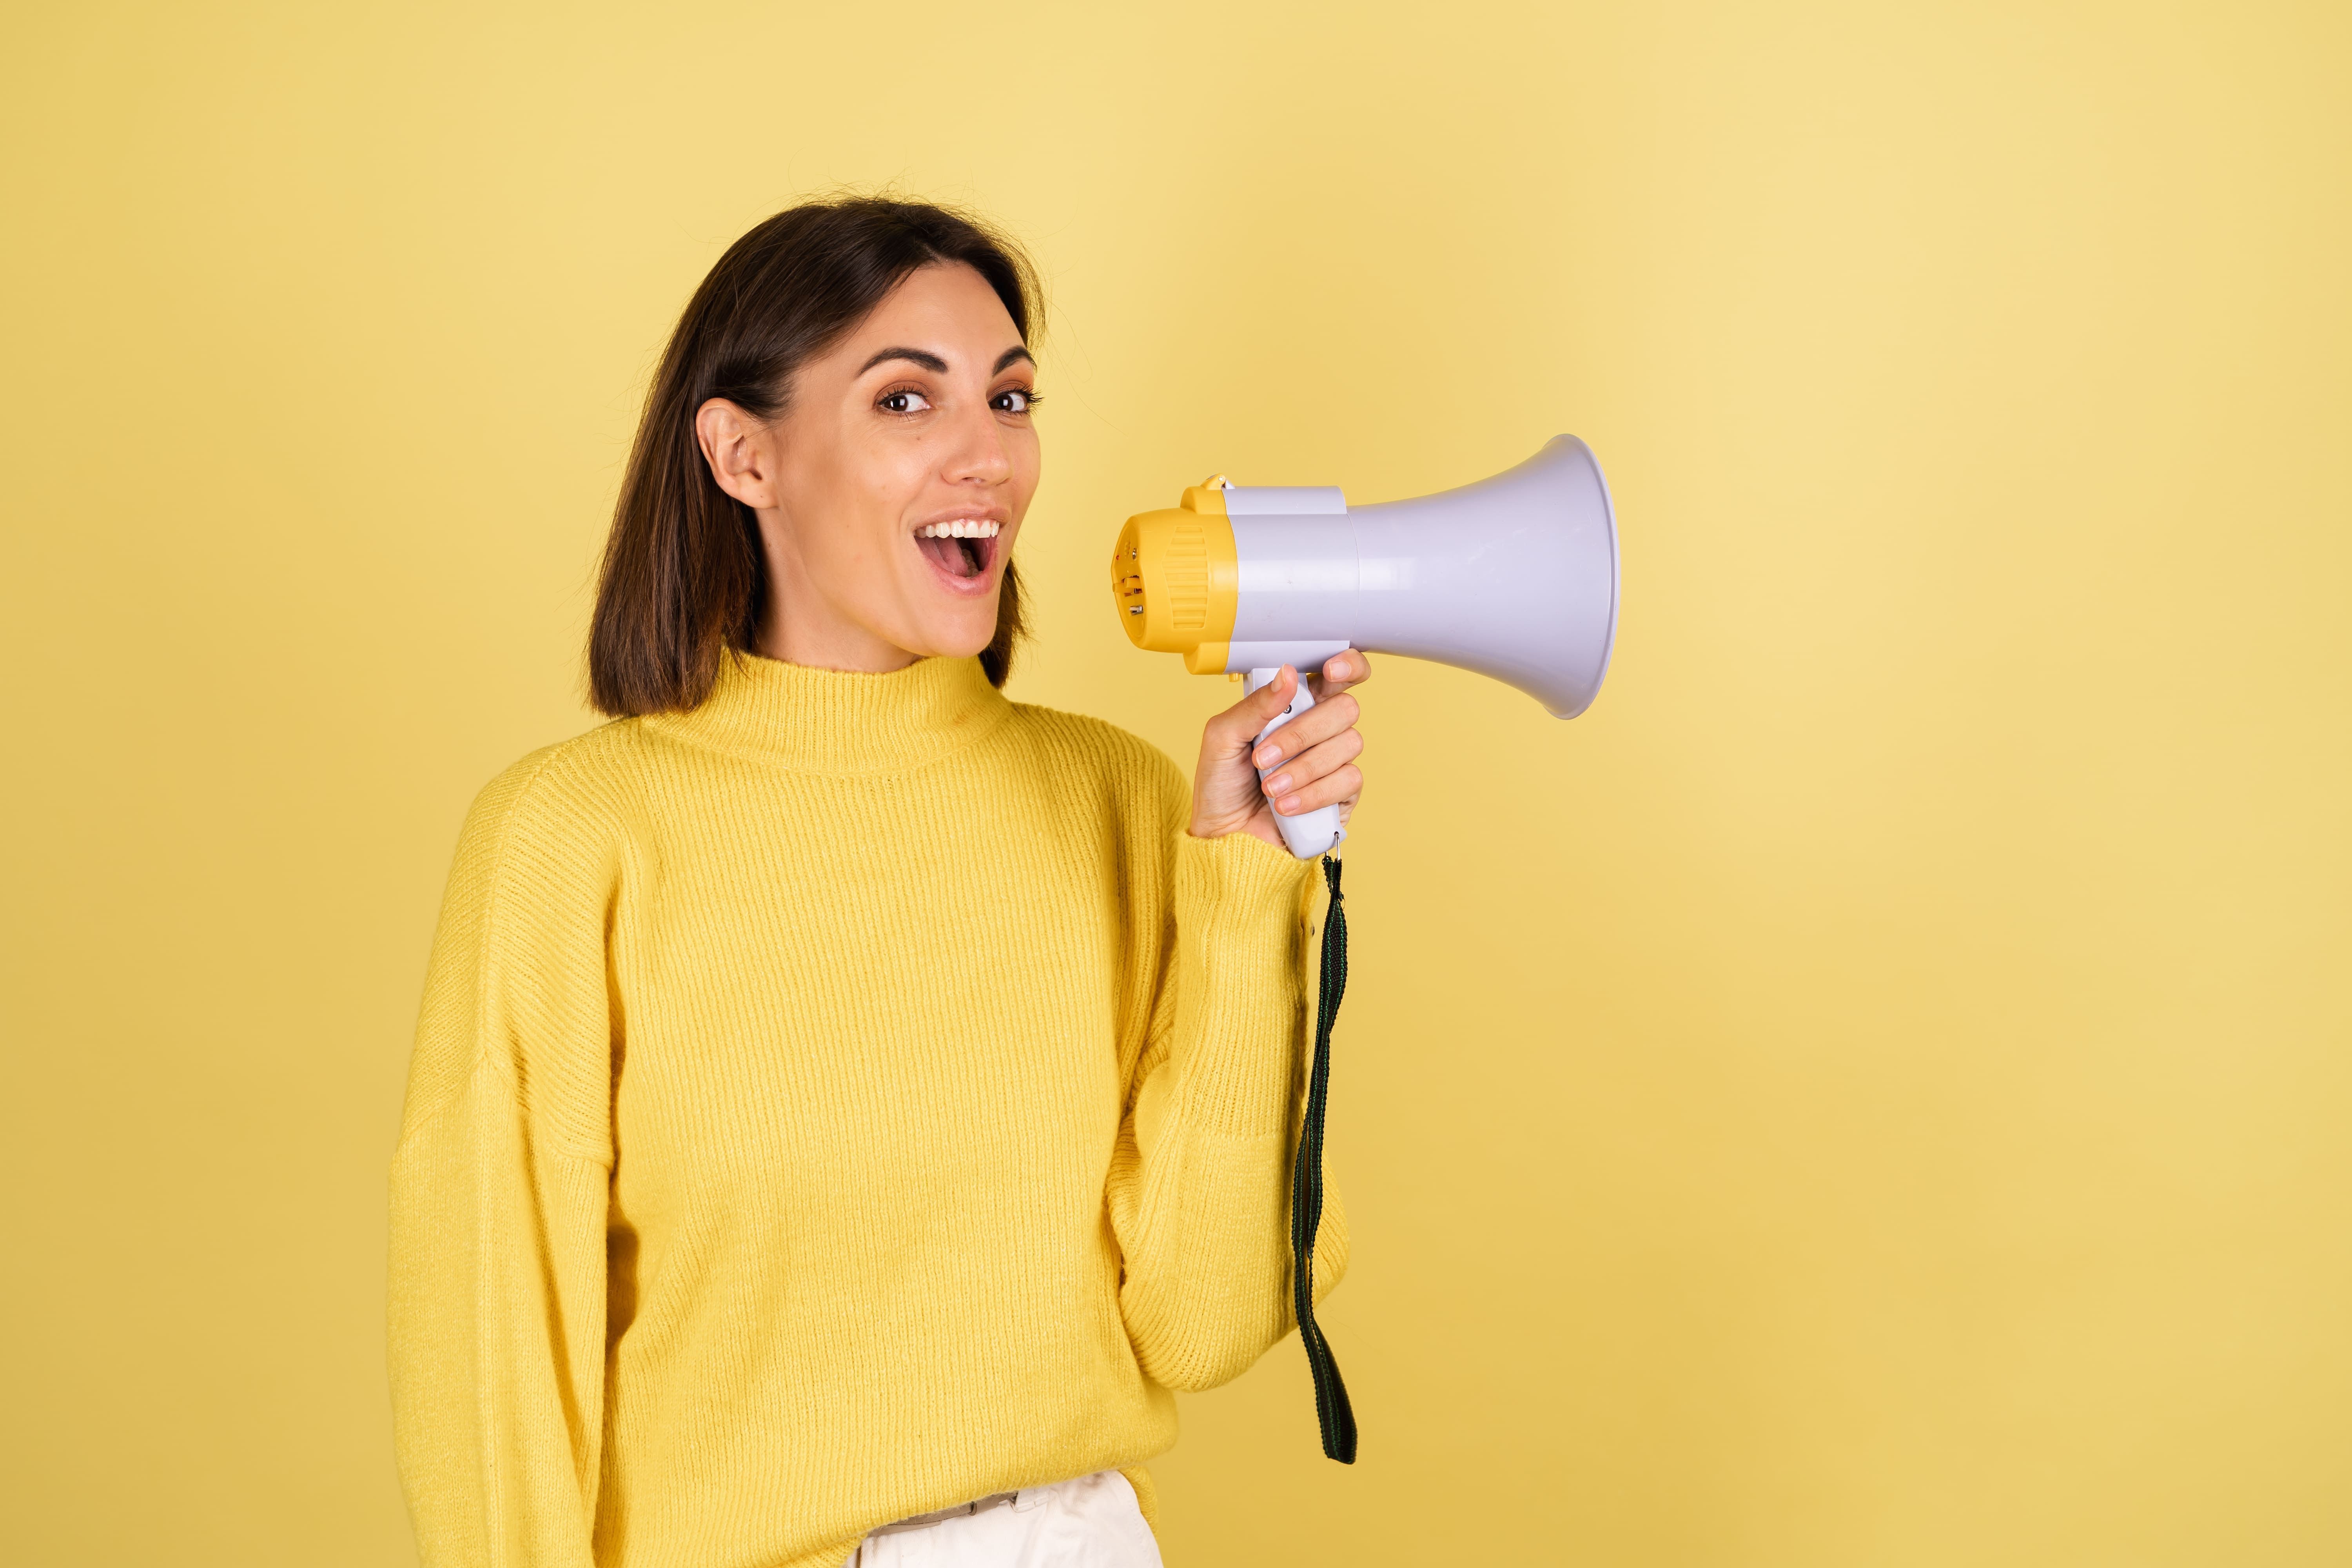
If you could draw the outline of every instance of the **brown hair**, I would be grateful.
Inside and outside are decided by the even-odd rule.
[[[768,218],[731,245],[694,294],[671,336],[650,390],[622,484],[602,565],[588,650],[591,698],[597,709],[614,717],[692,710],[709,695],[726,649],[751,649],[771,594],[755,513],[719,489],[700,451],[693,423],[704,402],[726,398],[761,420],[783,412],[794,371],[857,325],[905,276],[928,264],[960,263],[975,268],[1001,299],[1025,343],[1039,295],[1034,269],[1019,249],[976,219],[933,205],[852,196],[797,205]],[[1003,567],[995,635],[980,658],[990,682],[1002,687],[1024,627],[1018,580],[1009,558]]]

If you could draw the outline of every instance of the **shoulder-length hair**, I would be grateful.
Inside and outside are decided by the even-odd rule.
[[[729,399],[760,420],[783,412],[795,370],[856,327],[905,276],[928,264],[961,263],[979,271],[1003,302],[1026,343],[1040,295],[1034,269],[1020,249],[973,217],[927,204],[857,196],[798,205],[770,217],[732,244],[695,292],[673,332],[654,379],[624,477],[600,574],[587,656],[593,703],[613,717],[691,710],[709,695],[727,649],[751,650],[772,593],[755,513],[718,487],[697,441],[695,416],[709,399]],[[1002,687],[1024,628],[1018,580],[1009,558],[1003,567],[995,636],[980,657],[988,679]]]

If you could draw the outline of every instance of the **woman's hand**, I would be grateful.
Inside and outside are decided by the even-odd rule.
[[[1343,824],[1360,796],[1363,777],[1356,763],[1364,746],[1356,728],[1360,707],[1348,689],[1370,678],[1368,657],[1350,649],[1328,660],[1320,676],[1308,678],[1316,704],[1252,750],[1257,733],[1289,705],[1299,676],[1287,666],[1272,683],[1207,721],[1196,773],[1191,834],[1210,838],[1238,831],[1248,831],[1276,847],[1285,847],[1273,813],[1294,816],[1337,803]],[[1262,790],[1257,769],[1269,769]]]

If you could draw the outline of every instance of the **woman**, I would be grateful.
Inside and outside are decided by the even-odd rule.
[[[1318,912],[1308,867],[1284,852],[1255,767],[1286,814],[1357,799],[1356,653],[1330,661],[1318,705],[1253,753],[1251,741],[1296,689],[1292,674],[1208,722],[1193,788],[1150,746],[1109,726],[1001,696],[1022,623],[1010,554],[1038,479],[1031,275],[1013,251],[967,219],[922,205],[854,199],[787,210],[734,245],[688,304],[656,376],[617,506],[591,635],[592,694],[614,722],[520,762],[485,790],[465,826],[433,955],[394,1182],[392,1356],[403,1475],[428,1563],[834,1568],[842,1563],[1154,1563],[1144,1462],[1175,1439],[1173,1394],[1232,1379],[1289,1330],[1286,1180],[1300,1072],[1303,951]],[[1344,1223],[1334,1208],[1323,1224],[1318,1285],[1344,1268]]]

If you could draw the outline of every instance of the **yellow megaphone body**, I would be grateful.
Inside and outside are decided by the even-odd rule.
[[[1404,655],[1474,669],[1529,693],[1559,718],[1573,718],[1591,703],[1607,671],[1616,623],[1619,570],[1613,508],[1597,461],[1581,440],[1560,435],[1526,462],[1489,479],[1434,496],[1350,508],[1338,487],[1235,487],[1219,477],[1185,491],[1180,507],[1129,517],[1112,557],[1113,596],[1130,640],[1146,650],[1181,653],[1194,673],[1241,672],[1255,691],[1288,665],[1306,674],[1348,647]],[[1289,848],[1302,858],[1322,854],[1344,837],[1335,806],[1277,820]],[[1302,679],[1298,696],[1268,732],[1313,705]]]

